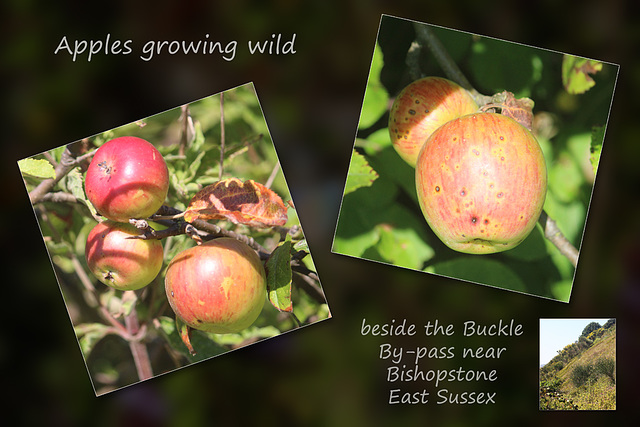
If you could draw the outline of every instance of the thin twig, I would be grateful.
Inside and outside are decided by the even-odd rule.
[[[77,151],[82,142],[82,141],[75,142],[77,143],[68,144],[62,154],[60,163],[55,168],[55,178],[46,179],[40,182],[29,194],[30,199],[32,204],[36,204],[46,194],[54,188],[57,183],[75,167],[81,162],[95,153],[94,151],[78,157],[78,153]]]
[[[280,168],[280,165],[278,161],[274,167],[272,170],[272,171],[265,184],[266,189],[267,188],[271,188],[271,187]]]
[[[171,236],[175,236],[185,234],[205,240],[221,236],[230,237],[242,241],[257,251],[261,257],[268,256],[268,251],[251,237],[246,235],[222,228],[205,220],[195,219],[191,223],[181,222],[177,222],[171,225],[166,230],[155,230],[149,226],[146,220],[131,220],[129,221],[142,231],[140,235],[130,237],[144,240],[153,239],[162,239]],[[158,218],[178,218],[183,216],[183,212],[177,209],[164,205],[158,212],[163,215]],[[153,216],[149,219],[156,222],[157,216]]]
[[[318,282],[316,273],[311,271],[307,270],[303,272],[298,272],[296,266],[292,266],[292,268],[295,273],[292,277],[293,281],[302,289],[313,299],[320,304],[324,304],[327,302],[323,291]]]
[[[179,149],[179,156],[185,156],[186,147],[188,143],[189,137],[188,139],[188,134],[190,118],[189,106],[190,105],[186,104],[181,106],[181,131]]]
[[[219,175],[219,180],[222,180],[225,149],[225,131],[224,108],[224,91],[220,95],[220,125],[221,129],[220,140],[220,154]]]
[[[469,92],[476,101],[478,105],[483,105],[490,101],[491,97],[481,94],[474,88],[461,70],[429,26],[424,24],[414,23],[414,28],[417,40],[419,45],[428,47],[447,77],[458,84]]]

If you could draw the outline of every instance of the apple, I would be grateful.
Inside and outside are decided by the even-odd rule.
[[[160,152],[149,142],[140,138],[129,136],[125,136],[110,140],[101,146],[96,152],[88,168],[85,179],[85,189],[87,197],[99,214],[114,221],[127,222],[131,218],[147,218],[156,212],[163,204],[167,196],[169,185],[169,176],[167,166]]]
[[[479,107],[467,91],[452,81],[438,77],[426,77],[415,81],[405,87],[395,99],[390,112],[388,128],[393,145],[399,156],[414,168],[420,149],[430,135],[443,124],[453,119],[479,111]]]
[[[222,237],[185,250],[176,255],[167,268],[165,279],[165,287],[167,298],[175,314],[189,326],[195,329],[220,334],[240,332],[250,326],[258,318],[266,299],[266,274],[260,259],[254,250],[244,243],[232,238]]]
[[[464,253],[481,254],[500,252],[513,248],[523,241],[533,229],[541,213],[545,199],[547,186],[547,174],[544,156],[536,139],[528,130],[509,117],[493,113],[474,113],[448,122],[435,131],[425,143],[418,156],[415,173],[418,200],[426,221],[437,236],[451,249]]]
[[[141,233],[131,224],[107,220],[97,224],[89,233],[85,249],[87,264],[92,274],[102,283],[118,290],[137,290],[151,283],[159,273],[163,264],[163,246],[159,240],[149,240],[130,238]]]

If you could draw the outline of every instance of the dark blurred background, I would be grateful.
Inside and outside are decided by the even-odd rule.
[[[638,3],[628,0],[566,2],[462,1],[458,2],[308,1],[279,0],[271,3],[243,0],[212,2],[192,0],[126,4],[8,0],[2,3],[1,50],[3,157],[2,173],[5,195],[2,212],[4,254],[1,354],[7,407],[4,412],[17,425],[173,426],[210,425],[429,425],[440,426],[563,425],[568,421],[589,425],[631,425],[639,402],[640,318],[640,268],[638,170],[640,126],[635,107],[640,90],[640,32]],[[334,318],[96,399],[15,161],[248,82],[254,82]],[[334,255],[330,250],[380,18],[382,13],[619,64],[619,77],[570,304],[564,304]],[[538,322],[541,317],[617,317],[617,411],[604,413],[547,413],[538,411]],[[431,368],[465,367],[498,371],[498,381],[490,384],[448,383],[452,392],[473,389],[498,392],[496,405],[387,405],[386,362],[378,360],[378,346],[384,342],[412,346],[486,345],[509,348],[500,360],[432,362]],[[140,59],[142,45],[149,40],[201,40],[209,33],[209,40],[239,41],[235,60],[226,62],[221,55],[156,55],[148,63]],[[380,322],[404,319],[419,324],[432,320],[458,325],[456,337],[375,338],[359,336],[362,318]],[[113,39],[133,40],[131,55],[83,55],[73,62],[68,54],[53,53],[64,35],[69,41],[105,39],[108,33]],[[514,318],[525,327],[523,337],[462,341],[460,330],[464,320],[487,324]],[[285,40],[296,34],[295,55],[250,55],[245,44],[250,40],[265,40],[280,32]]]

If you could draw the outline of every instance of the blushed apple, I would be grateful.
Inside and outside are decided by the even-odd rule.
[[[418,200],[426,221],[437,236],[450,248],[460,252],[475,254],[495,253],[513,248],[522,242],[534,228],[543,208],[547,186],[547,174],[544,156],[536,139],[528,130],[509,117],[493,113],[476,113],[455,119],[445,124],[432,134],[419,153],[416,166],[416,183]]]
[[[85,252],[88,267],[93,275],[102,283],[118,290],[137,290],[151,283],[159,273],[163,264],[163,246],[159,240],[149,240],[130,238],[140,234],[136,227],[130,224],[106,220],[96,225],[88,235]]]
[[[214,239],[180,252],[169,264],[165,278],[165,290],[170,305],[177,316],[194,329],[220,334],[240,332],[253,324],[261,312],[266,299],[266,274],[260,259],[254,250],[244,243],[232,238],[223,237]]]
[[[161,153],[149,142],[140,138],[129,136],[125,136],[110,140],[101,146],[96,152],[88,168],[85,179],[85,189],[87,197],[96,209],[98,213],[109,219],[121,222],[126,222],[131,218],[147,218],[156,212],[163,204],[167,196],[169,185],[169,175],[167,166]]]
[[[433,132],[443,124],[453,119],[478,111],[479,107],[467,91],[452,81],[438,77],[426,77],[415,81],[405,87],[395,99],[390,112],[388,127],[392,143],[398,154],[411,166],[415,167],[418,154],[422,146]]]

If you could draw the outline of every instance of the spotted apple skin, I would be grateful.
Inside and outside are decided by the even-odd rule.
[[[235,239],[223,237],[215,239],[180,252],[169,264],[165,278],[165,290],[170,305],[176,315],[192,328],[217,334],[236,333],[245,329],[255,322],[260,313],[266,300],[266,274],[259,257],[248,245]]]
[[[411,83],[400,92],[394,101],[390,113],[388,127],[391,140],[396,151],[405,162],[414,168],[421,147],[430,135],[443,124],[458,117],[476,112],[479,107],[467,91],[452,81],[438,77],[425,77]]]
[[[456,251],[473,254],[484,254],[500,252],[514,248],[524,240],[534,228],[543,208],[547,186],[547,171],[543,153],[536,139],[529,131],[509,117],[493,113],[476,113],[452,120],[441,127],[429,138],[419,153],[416,168],[416,184],[419,203],[427,223],[444,244]]]

